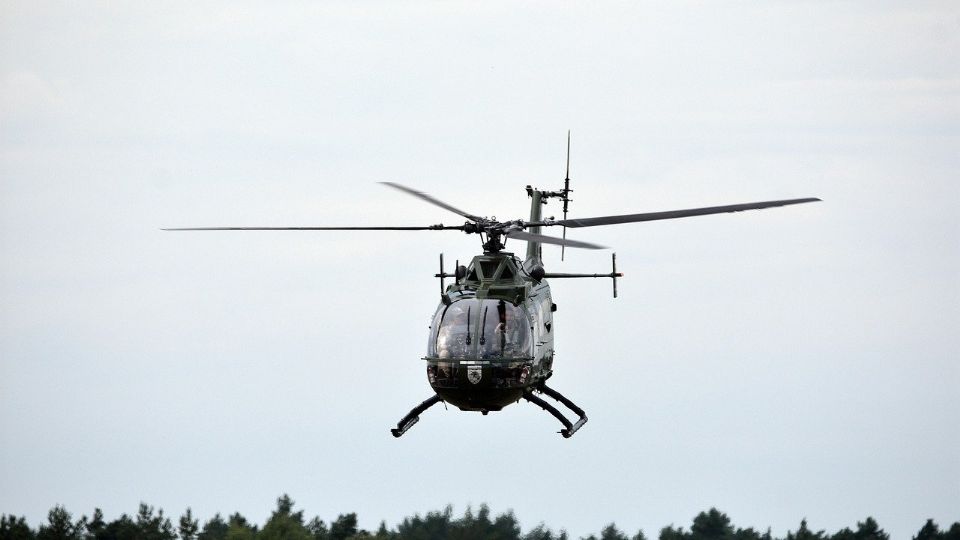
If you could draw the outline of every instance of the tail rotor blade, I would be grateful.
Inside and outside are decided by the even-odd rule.
[[[561,261],[565,260],[564,259],[565,253],[565,249],[566,245],[564,244],[562,245],[561,256]],[[562,239],[562,240],[566,241],[566,227],[563,227],[562,234],[563,232]]]
[[[569,188],[570,182],[570,177],[569,173],[570,169],[570,151],[571,133],[568,129],[566,172],[564,184],[562,201],[563,199],[563,219],[567,220],[568,206],[570,201],[569,194],[572,190]],[[563,261],[565,257],[565,246],[563,246],[561,252],[561,261]],[[566,240],[566,225],[563,228],[563,234],[562,238]]]

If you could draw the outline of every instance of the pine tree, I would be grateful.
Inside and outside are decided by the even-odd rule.
[[[293,512],[294,501],[286,494],[277,499],[277,507],[257,536],[257,540],[313,540],[314,536],[304,523],[303,511]]]
[[[48,525],[40,525],[37,535],[37,540],[83,540],[83,532],[85,529],[85,519],[79,526],[73,523],[71,514],[61,505],[57,505],[48,512]]]
[[[380,540],[393,540],[398,536],[393,532],[388,529],[385,521],[381,521],[378,529],[374,536],[375,539]]]
[[[256,536],[256,528],[250,525],[246,518],[238,513],[234,513],[228,520],[228,527],[226,533],[225,540],[254,540]]]
[[[222,518],[218,512],[214,517],[207,521],[198,536],[198,540],[225,540],[229,526]]]
[[[86,523],[84,538],[87,540],[95,540],[101,537],[106,527],[106,523],[103,518],[103,514],[101,508],[95,508],[92,518]]]
[[[855,533],[851,529],[844,527],[846,528],[841,529],[831,536],[829,540],[856,540]]]
[[[501,514],[496,517],[491,525],[488,537],[492,540],[520,540],[521,529],[517,520],[512,510],[509,510],[505,513]]]
[[[661,529],[659,536],[659,540],[688,540],[689,534],[684,532],[683,527],[674,528],[671,524]]]
[[[912,539],[913,540],[939,540],[940,534],[939,528],[935,522],[931,519],[928,519],[924,525]]]
[[[715,508],[711,508],[708,512],[702,512],[694,518],[691,528],[690,535],[690,540],[726,540],[732,538],[733,532],[729,517]]]
[[[135,522],[127,514],[122,514],[119,518],[107,524],[100,535],[97,536],[97,540],[139,540],[139,530]]]
[[[180,517],[178,530],[180,539],[183,540],[196,540],[199,527],[198,521],[193,517],[191,508],[187,507],[185,513]]]
[[[356,513],[340,514],[337,519],[331,524],[329,536],[330,540],[344,540],[357,534],[357,517]]]
[[[609,523],[601,532],[600,540],[630,540],[627,536],[616,527],[614,523]]]
[[[801,522],[800,526],[795,533],[788,531],[786,540],[824,540],[825,535],[825,531],[822,530],[815,533],[808,528],[807,521],[804,517]]]
[[[162,509],[158,510],[155,516],[153,507],[141,502],[139,508],[137,516],[136,523],[139,533],[138,540],[176,540],[176,536],[172,524],[169,519],[165,517]]]
[[[26,522],[24,517],[16,518],[12,515],[0,515],[0,540],[35,540],[35,535]]]
[[[876,521],[871,517],[867,517],[865,521],[856,523],[858,527],[854,534],[854,540],[889,540],[889,535],[881,529]]]
[[[540,523],[526,534],[523,536],[523,540],[555,540],[552,531],[543,524],[545,523]]]
[[[326,525],[323,520],[318,517],[315,517],[307,523],[306,528],[314,540],[328,540],[329,536],[329,532]]]

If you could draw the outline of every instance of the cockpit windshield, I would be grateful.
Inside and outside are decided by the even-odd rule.
[[[428,357],[457,359],[474,358],[492,359],[497,358],[518,358],[531,356],[530,322],[525,310],[521,307],[501,300],[480,300],[472,298],[455,301],[449,305],[441,305],[434,319],[428,344]]]
[[[429,355],[441,358],[465,358],[469,357],[473,339],[470,328],[472,322],[471,318],[475,304],[475,300],[462,300],[443,307],[438,313],[431,329],[431,339]]]
[[[484,300],[483,305],[483,319],[480,325],[482,338],[478,351],[482,359],[499,357],[510,358],[528,356],[529,324],[525,311],[521,308],[500,300]]]

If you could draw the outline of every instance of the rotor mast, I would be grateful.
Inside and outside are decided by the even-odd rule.
[[[535,223],[541,221],[542,217],[542,206],[545,202],[542,197],[542,192],[527,185],[527,192],[531,199],[530,221]],[[524,266],[528,271],[536,265],[542,266],[542,261],[540,255],[541,242],[537,241],[528,241],[525,261]],[[541,226],[537,225],[527,227],[530,233],[540,235]]]

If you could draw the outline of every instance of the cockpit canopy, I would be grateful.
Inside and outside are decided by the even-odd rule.
[[[428,357],[446,359],[501,359],[526,358],[532,356],[531,324],[525,309],[502,300],[469,298],[456,299],[448,305],[440,304],[431,326],[427,352]]]

